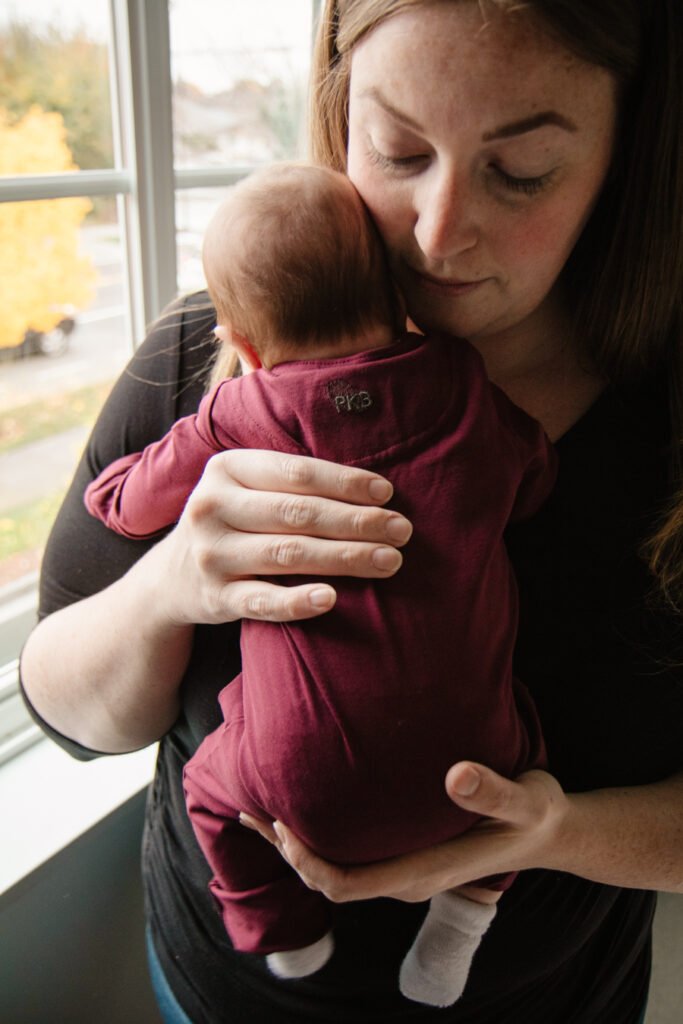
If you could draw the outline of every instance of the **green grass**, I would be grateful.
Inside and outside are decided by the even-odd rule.
[[[54,436],[74,427],[91,426],[111,387],[110,381],[65,393],[53,395],[0,413],[0,454],[48,437]],[[14,572],[21,572],[16,558],[40,551],[44,545],[61,503],[65,488],[60,489],[40,498],[0,513],[0,569],[11,577]]]
[[[8,511],[0,516],[0,562],[18,553],[43,547],[64,495],[64,489]]]
[[[48,396],[34,403],[18,406],[0,413],[0,453],[65,431],[73,427],[91,424],[96,416],[111,388],[111,382],[106,382],[69,392]]]

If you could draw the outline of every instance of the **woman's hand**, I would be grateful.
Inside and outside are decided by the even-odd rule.
[[[451,799],[462,808],[486,816],[484,820],[459,837],[427,849],[374,864],[347,868],[330,864],[317,856],[280,822],[271,825],[243,815],[242,823],[255,829],[277,846],[283,856],[298,873],[309,888],[320,891],[334,903],[380,897],[389,897],[409,902],[425,901],[438,892],[464,885],[485,876],[537,867],[553,867],[570,803],[555,779],[544,771],[529,771],[515,781],[507,780],[484,766],[469,762],[460,762],[452,767],[446,776],[446,789]]]
[[[262,575],[293,574],[379,578],[391,577],[403,562],[398,548],[407,542],[413,529],[402,515],[380,507],[392,497],[391,483],[374,473],[311,458],[264,451],[237,450],[220,453],[211,459],[174,532],[165,540],[168,580],[183,580],[183,586],[168,586],[166,594],[168,617],[179,623],[217,623],[243,618],[283,621],[309,618],[331,609],[337,596],[329,583],[278,586],[255,577]]]
[[[412,529],[405,517],[380,507],[391,498],[392,486],[379,475],[314,459],[268,452],[242,450],[220,453],[211,459],[176,528],[135,563],[120,579],[90,597],[69,605],[43,620],[29,638],[22,654],[22,679],[33,706],[60,732],[95,750],[112,753],[135,749],[156,740],[171,728],[179,713],[179,686],[191,654],[195,623],[220,623],[245,617],[279,621],[310,618],[332,608],[337,594],[327,581],[280,587],[255,577],[289,574],[383,578],[395,574],[403,559],[397,549],[408,540]],[[65,544],[79,543],[73,531],[62,538]]]

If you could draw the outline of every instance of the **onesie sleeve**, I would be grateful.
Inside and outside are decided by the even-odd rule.
[[[539,422],[520,409],[496,386],[492,385],[493,396],[500,418],[508,427],[514,440],[514,446],[519,467],[519,483],[516,498],[509,519],[511,523],[531,518],[545,502],[554,488],[558,470],[558,460],[556,451]]]
[[[152,537],[179,519],[189,496],[199,481],[209,459],[221,449],[215,441],[211,427],[211,409],[214,399],[215,391],[202,400],[198,413],[181,418],[162,439],[147,446],[143,451],[123,456],[111,464],[86,489],[84,501],[89,512],[111,529],[126,537],[143,539]]]

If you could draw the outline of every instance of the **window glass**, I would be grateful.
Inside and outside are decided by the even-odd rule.
[[[195,292],[206,287],[201,260],[201,250],[204,232],[213,213],[218,205],[228,193],[227,188],[196,188],[176,191],[176,214],[178,269],[178,286],[181,293]]]
[[[301,155],[305,152],[304,124],[314,8],[314,0],[240,0],[219,4],[211,0],[171,0],[170,9],[175,163],[178,168],[202,168],[260,164]]]
[[[118,201],[114,196],[33,201],[27,180],[23,202],[0,203],[0,298],[4,315],[0,324],[0,763],[30,743],[37,731],[30,725],[16,691],[17,655],[35,620],[37,572],[46,537],[96,412],[132,348],[124,326],[124,275]],[[110,0],[0,0],[0,176],[21,188],[25,176],[113,168],[115,147],[110,97]]]
[[[16,654],[18,648],[6,602],[35,574],[49,526],[71,473],[89,423],[115,375],[131,349],[124,328],[122,249],[115,197],[80,198],[0,203],[0,300],[4,314],[0,326],[0,611],[0,666],[4,660],[3,636]],[[19,3],[0,3],[0,175],[17,179],[29,175],[114,167],[109,75],[109,0],[23,0]]]
[[[113,141],[109,83],[108,28],[108,0],[60,0],[59,5],[48,0],[21,0],[21,3],[0,3],[0,175],[52,173],[78,169],[108,168],[113,166]]]
[[[97,412],[132,349],[124,324],[124,279],[121,238],[115,205],[105,211],[87,198],[0,204],[0,298],[5,314],[0,325],[0,600],[4,588],[37,569],[47,534]]]

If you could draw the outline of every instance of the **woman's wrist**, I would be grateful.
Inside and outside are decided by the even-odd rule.
[[[192,587],[188,572],[184,571],[182,560],[182,546],[178,544],[174,531],[154,545],[114,586],[119,586],[126,593],[126,597],[140,610],[140,630],[143,639],[154,642],[161,636],[170,638],[188,633],[191,639],[195,623],[200,621],[198,614],[193,617],[188,606]]]
[[[566,797],[566,811],[540,866],[573,874],[604,884],[623,887],[678,892],[683,892],[683,858],[681,843],[683,828],[683,773],[654,784],[630,787],[603,789],[571,794]]]

